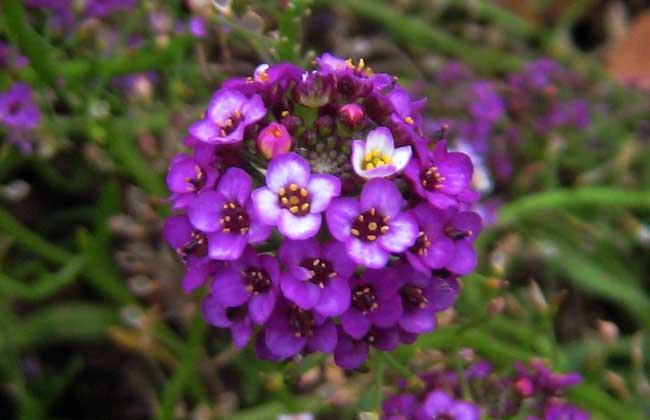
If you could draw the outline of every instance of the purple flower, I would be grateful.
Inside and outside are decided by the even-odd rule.
[[[266,108],[260,96],[256,95],[248,98],[238,91],[230,89],[222,89],[215,93],[208,107],[205,117],[191,126],[189,130],[192,135],[202,141],[213,144],[230,144],[242,141],[246,127],[264,118],[267,112]]]
[[[590,420],[590,415],[585,411],[581,410],[576,407],[569,404],[563,403],[551,403],[546,409],[544,415],[544,420]]]
[[[565,374],[555,373],[549,369],[540,360],[534,360],[530,362],[528,367],[518,362],[515,363],[515,367],[518,373],[519,379],[526,378],[533,384],[534,392],[540,392],[549,395],[557,395],[567,388],[579,384],[582,380],[581,375],[576,373],[567,373]]]
[[[274,309],[279,293],[280,271],[277,259],[270,255],[258,255],[252,247],[247,247],[241,258],[222,268],[216,270],[211,289],[214,301],[220,305],[229,308],[248,304],[248,313],[253,322],[260,325],[265,324]]]
[[[328,226],[331,234],[338,240],[345,243],[347,252],[354,261],[369,268],[381,268],[386,265],[391,252],[398,253],[403,252],[414,243],[418,233],[416,220],[410,215],[401,211],[404,202],[398,189],[392,182],[381,178],[376,178],[367,182],[362,189],[359,200],[350,197],[334,199],[326,214]]]
[[[397,328],[383,328],[371,327],[361,338],[355,338],[346,333],[342,328],[338,328],[338,341],[334,353],[335,364],[345,369],[355,369],[361,366],[368,357],[369,351],[371,345],[379,350],[386,351],[393,351],[400,344],[400,336]]]
[[[404,173],[406,177],[410,179],[417,194],[426,199],[432,205],[443,209],[456,206],[458,202],[471,203],[478,199],[478,194],[471,189],[471,184],[473,168],[470,158],[464,153],[447,151],[447,144],[444,140],[437,143],[435,149],[431,152],[421,145],[418,147],[419,159],[413,158],[406,167]]]
[[[136,0],[87,0],[84,15],[91,17],[104,18],[120,10],[133,9],[136,5]]]
[[[435,313],[448,308],[454,303],[459,287],[456,277],[439,278],[416,271],[403,262],[392,268],[397,272],[397,276],[401,283],[398,293],[401,299],[403,311],[398,324],[405,332],[418,334],[432,331],[436,325]]]
[[[205,235],[193,227],[186,215],[177,215],[167,219],[163,228],[163,235],[166,241],[176,252],[187,265],[187,269],[182,284],[184,293],[189,293],[203,284],[204,282],[215,269],[215,263],[208,258],[208,250],[207,239]]]
[[[169,168],[166,180],[169,190],[173,193],[171,199],[174,204],[174,210],[186,207],[194,198],[196,194],[214,187],[218,178],[218,172],[211,165],[204,165],[200,163],[192,157],[187,155],[177,155],[172,161]]]
[[[398,292],[400,281],[397,271],[391,268],[376,270],[365,270],[360,277],[354,277],[350,279],[351,299],[350,307],[340,318],[343,330],[355,339],[360,339],[365,336],[373,325],[382,328],[394,326],[400,318],[403,311],[401,297]]]
[[[484,81],[480,81],[472,84],[471,89],[474,98],[469,107],[469,113],[476,119],[483,120],[491,123],[495,123],[504,114],[505,106],[501,98],[495,91],[490,82]]]
[[[188,215],[191,222],[198,230],[207,233],[208,245],[208,253],[211,258],[219,260],[236,260],[241,256],[248,243],[258,243],[267,239],[271,231],[269,227],[260,222],[255,213],[249,200],[252,183],[249,175],[239,168],[231,167],[223,175],[219,181],[216,191],[205,191],[198,195],[188,208]]]
[[[276,226],[283,235],[291,239],[306,239],[315,235],[320,229],[322,220],[321,213],[329,206],[332,199],[340,194],[341,186],[340,180],[332,175],[319,174],[313,175],[307,161],[296,153],[286,153],[273,158],[269,163],[266,174],[266,186],[253,191],[252,199],[259,218],[268,225]]]
[[[314,237],[303,241],[295,241],[287,240],[283,242],[279,250],[280,261],[287,266],[287,272],[282,275],[282,290],[285,297],[295,303],[303,309],[312,309],[323,316],[338,316],[347,310],[350,304],[350,287],[347,280],[354,272],[356,265],[346,254],[343,245],[339,242],[333,241],[320,245]]]
[[[288,88],[290,83],[296,83],[300,79],[303,72],[301,68],[290,63],[279,63],[274,65],[262,64],[257,67],[254,72],[252,77],[240,78],[235,78],[224,81],[222,85],[222,89],[232,89],[237,90],[246,95],[250,96],[256,93],[264,93],[276,88],[279,94]]]
[[[423,410],[426,415],[433,419],[456,420],[480,420],[480,412],[478,407],[470,402],[459,400],[455,400],[445,392],[441,390],[436,390],[428,394],[423,404]]]
[[[394,81],[390,76],[384,73],[375,74],[370,68],[366,66],[362,58],[355,66],[351,59],[345,60],[339,58],[329,53],[325,53],[316,60],[322,72],[334,74],[337,81],[337,87],[340,93],[351,96],[358,96],[363,94],[367,94],[374,90],[380,91],[392,85]]]
[[[202,38],[206,37],[208,33],[206,28],[206,24],[204,18],[198,16],[194,16],[189,19],[188,27],[190,32],[193,36],[198,38]]]
[[[293,141],[291,136],[284,125],[277,123],[271,123],[258,133],[257,142],[257,147],[260,152],[265,158],[270,159],[281,154],[288,152],[291,148]]]
[[[202,311],[204,319],[211,325],[220,328],[230,328],[233,340],[237,348],[244,348],[253,334],[253,323],[249,311],[248,305],[244,304],[233,307],[226,307],[219,304],[213,292],[204,298],[202,304]]]
[[[408,140],[420,138],[421,134],[422,118],[419,111],[424,107],[427,101],[426,98],[416,101],[412,101],[408,92],[397,85],[387,96],[392,104],[394,111],[391,115],[391,122],[398,135],[395,136],[399,139]]]
[[[37,106],[33,103],[32,91],[29,85],[19,82],[13,84],[9,90],[0,94],[0,122],[11,128],[26,129],[35,129],[40,123],[40,112]]]
[[[477,256],[473,246],[474,241],[482,229],[482,221],[480,217],[477,213],[470,211],[459,211],[455,209],[440,210],[434,207],[430,208],[431,215],[430,222],[432,226],[430,231],[431,235],[428,239],[432,244],[430,249],[435,248],[439,246],[449,248],[449,243],[452,243],[452,250],[450,254],[450,259],[446,262],[445,267],[450,271],[459,275],[464,275],[473,271],[477,263]]]
[[[393,137],[389,129],[385,127],[380,127],[369,132],[365,142],[361,140],[354,140],[352,144],[352,165],[356,174],[364,178],[369,178],[386,177],[402,171],[409,161],[412,153],[410,145],[395,149]]]
[[[400,395],[395,395],[388,398],[383,402],[382,409],[382,420],[401,420],[413,418],[419,406],[419,403],[416,396],[412,394],[398,394]]]
[[[419,229],[417,238],[415,242],[407,251],[405,255],[411,266],[417,270],[425,273],[429,273],[431,269],[439,269],[445,267],[454,256],[455,249],[453,241],[442,233],[443,226],[436,218],[439,214],[440,210],[434,209],[426,203],[422,203],[417,206],[408,212],[414,217],[417,222]]]
[[[311,352],[318,351],[325,353],[330,353],[334,351],[337,341],[337,334],[336,327],[330,319],[309,310],[305,310],[287,301],[281,300],[276,304],[276,308],[264,330],[264,341],[268,350],[274,355],[280,358],[290,357],[300,352],[304,349]]]

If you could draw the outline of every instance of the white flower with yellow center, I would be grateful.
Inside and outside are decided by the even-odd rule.
[[[366,179],[387,177],[401,171],[408,163],[412,155],[412,151],[410,146],[401,147],[396,149],[394,146],[394,140],[391,131],[385,127],[380,127],[369,132],[366,141],[358,140],[354,140],[352,144],[352,165],[356,174]]]

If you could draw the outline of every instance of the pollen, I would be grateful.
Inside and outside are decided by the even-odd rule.
[[[408,116],[404,118],[404,120],[406,123],[411,125],[414,124],[414,121],[412,117],[410,116]]]
[[[362,169],[366,170],[370,170],[380,166],[387,165],[392,163],[392,158],[378,149],[375,149],[366,153],[364,157],[364,161],[362,163]]]

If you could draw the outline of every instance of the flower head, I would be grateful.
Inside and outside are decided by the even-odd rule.
[[[390,130],[384,127],[380,127],[368,133],[365,143],[361,140],[354,140],[352,144],[352,163],[355,173],[361,177],[368,178],[387,177],[403,170],[410,160],[412,151],[410,146],[406,146],[398,148],[394,148],[394,141]]]

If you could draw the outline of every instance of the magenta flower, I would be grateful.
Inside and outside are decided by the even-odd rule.
[[[258,133],[257,142],[257,147],[260,152],[265,158],[270,159],[281,154],[288,152],[291,148],[293,142],[292,138],[284,125],[277,123],[271,123]]]
[[[404,202],[398,189],[393,183],[385,179],[378,178],[371,180],[365,184],[361,192],[359,200],[349,197],[335,199],[327,210],[326,216],[330,233],[338,240],[345,243],[347,252],[354,261],[369,268],[381,268],[386,265],[391,252],[398,253],[402,252],[415,243],[418,234],[417,223],[411,215],[401,212]]]
[[[240,258],[227,266],[216,270],[211,288],[214,299],[219,305],[230,308],[248,304],[248,313],[254,323],[262,325],[268,320],[275,306],[279,293],[280,269],[276,258],[270,255],[259,255],[250,245]]]
[[[200,193],[188,208],[188,216],[193,226],[206,234],[208,241],[208,253],[211,258],[219,260],[236,260],[241,256],[248,243],[258,243],[267,239],[271,231],[270,227],[260,222],[256,215],[249,200],[252,183],[249,175],[239,168],[232,167],[225,172],[219,181],[216,191],[207,191]]]
[[[371,345],[377,349],[383,351],[392,351],[396,349],[400,343],[399,331],[395,328],[382,328],[372,327],[361,337],[357,339],[349,335],[340,327],[338,331],[338,341],[334,353],[334,359],[336,364],[345,369],[355,369],[361,366],[367,359]]]
[[[202,285],[205,281],[214,271],[216,267],[216,263],[208,257],[208,252],[207,239],[205,235],[193,227],[186,215],[178,215],[170,218],[166,221],[163,230],[163,236],[170,247],[176,251],[176,252],[187,265],[187,269],[182,282],[182,288],[185,293],[189,293]]]
[[[280,358],[290,357],[300,352],[304,349],[311,352],[318,351],[325,353],[331,353],[336,346],[337,340],[336,328],[332,320],[309,310],[301,309],[296,305],[286,301],[281,301],[276,305],[276,309],[266,325],[264,341],[267,348],[272,354]]]
[[[343,330],[352,337],[358,339],[364,337],[373,325],[382,328],[386,328],[396,325],[403,312],[402,301],[399,291],[401,283],[396,270],[389,268],[378,270],[365,270],[360,277],[354,277],[350,279],[351,297],[351,303],[349,308],[340,318]]]
[[[375,73],[369,68],[365,64],[361,58],[355,66],[351,59],[345,60],[341,59],[329,53],[325,53],[316,60],[322,72],[334,74],[337,81],[339,91],[344,94],[357,96],[363,93],[369,93],[373,90],[382,90],[393,85],[393,78],[384,73]]]
[[[181,154],[176,156],[171,163],[166,178],[167,186],[172,193],[171,200],[174,204],[174,209],[180,209],[185,207],[191,203],[199,192],[213,188],[218,178],[218,173],[216,169],[210,165],[200,163],[194,158],[190,156]]]
[[[336,176],[320,174],[312,175],[309,165],[305,159],[294,153],[287,153],[278,156],[271,160],[268,166],[266,177],[267,186],[256,189],[252,195],[254,206],[261,221],[272,226],[277,226],[280,233],[291,239],[306,239],[315,235],[320,230],[322,219],[321,214],[329,205],[332,198],[340,195],[341,185],[340,181]]]
[[[245,128],[264,118],[267,112],[265,105],[258,94],[248,98],[238,91],[230,89],[223,89],[216,92],[211,100],[204,118],[191,126],[188,131],[195,137],[202,141],[212,144],[229,144],[241,142],[243,138]]]
[[[408,261],[412,267],[424,273],[428,273],[433,269],[439,269],[445,267],[453,257],[455,250],[453,241],[442,233],[443,225],[436,219],[439,214],[439,210],[433,209],[428,203],[423,203],[410,210],[410,214],[416,219],[419,229],[417,238],[413,246],[409,248],[405,254]]]
[[[587,412],[569,404],[563,403],[551,403],[546,409],[544,415],[543,420],[589,420],[590,416]]]
[[[203,299],[202,306],[202,313],[205,320],[211,325],[218,328],[230,328],[233,340],[236,347],[241,348],[245,347],[249,341],[253,333],[253,324],[248,305],[244,304],[236,307],[225,307],[218,303],[215,294],[210,294]]]
[[[426,415],[433,419],[458,420],[480,420],[480,412],[478,407],[470,402],[459,400],[455,400],[445,392],[441,390],[436,390],[427,395],[426,399],[423,405],[423,410]]]
[[[281,246],[278,253],[280,261],[287,266],[287,272],[283,274],[281,283],[284,296],[303,309],[312,309],[323,316],[338,316],[347,310],[350,304],[350,287],[347,280],[354,272],[356,265],[346,254],[343,245],[339,242],[331,241],[321,245],[313,238],[301,241],[286,240]]]
[[[471,187],[473,168],[472,163],[468,156],[459,152],[447,152],[447,142],[443,140],[436,144],[434,151],[430,152],[422,145],[418,145],[419,159],[413,158],[405,169],[404,174],[411,182],[417,194],[424,198],[433,206],[443,209],[453,207],[460,203],[472,203],[478,199],[478,194]]]
[[[30,86],[24,83],[14,83],[9,90],[0,94],[0,122],[11,128],[28,129],[35,129],[40,123],[40,111],[33,101],[32,92]]]

